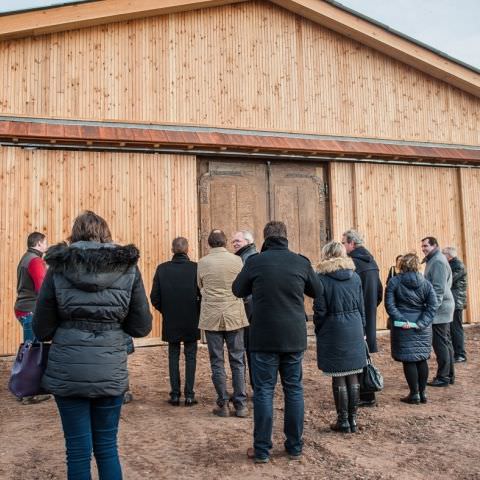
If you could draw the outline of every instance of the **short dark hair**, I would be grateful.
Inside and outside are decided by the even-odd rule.
[[[428,241],[429,245],[434,246],[439,246],[439,244],[436,238],[431,236],[427,236],[421,240],[421,242]]]
[[[182,237],[176,237],[172,242],[172,252],[175,254],[187,253],[188,249],[188,241],[186,238]]]
[[[75,220],[72,229],[71,235],[69,239],[70,243],[74,243],[80,241],[95,241],[101,243],[112,243],[112,238],[111,233],[107,223],[103,218],[93,212],[87,210],[78,216]]]
[[[27,247],[29,248],[33,248],[38,245],[38,243],[43,241],[46,237],[45,235],[39,232],[35,231],[35,232],[30,233],[27,238]]]
[[[267,223],[264,228],[263,233],[264,239],[274,236],[282,237],[287,238],[287,230],[286,226],[284,222],[274,220]]]
[[[224,247],[226,246],[227,242],[227,238],[225,234],[222,230],[217,229],[213,229],[210,233],[208,239],[208,243],[211,248]]]

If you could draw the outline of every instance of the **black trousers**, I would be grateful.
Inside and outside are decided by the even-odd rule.
[[[450,323],[445,323],[441,324],[433,324],[433,333],[432,346],[437,358],[437,371],[436,378],[441,381],[450,383],[449,382],[454,379],[454,354],[450,332]]]
[[[425,391],[428,379],[429,369],[427,360],[421,360],[423,361],[411,362],[403,362],[403,366],[405,377],[409,386],[411,393],[417,393]]]
[[[185,385],[184,392],[185,398],[194,398],[195,394],[194,387],[196,367],[197,341],[192,342],[184,342],[185,370]],[[169,365],[169,372],[171,388],[170,397],[181,397],[181,387],[179,363],[181,344],[180,342],[168,343]]]
[[[251,353],[249,347],[249,327],[245,327],[244,330],[244,337],[245,353],[246,357],[245,368],[247,368],[248,363],[248,367],[249,379],[252,390],[254,390],[254,385],[251,367]]]
[[[455,358],[460,357],[466,357],[465,346],[464,334],[463,323],[463,309],[456,309],[454,312],[453,320],[450,324],[450,329]]]

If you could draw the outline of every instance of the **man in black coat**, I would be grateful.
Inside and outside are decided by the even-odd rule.
[[[292,252],[288,248],[287,231],[284,222],[273,221],[266,224],[264,231],[265,241],[260,254],[253,256],[248,260],[232,285],[232,290],[235,296],[242,298],[253,295],[253,311],[250,326],[250,336],[249,340],[254,386],[254,450],[253,454],[256,463],[265,463],[269,461],[269,452],[272,446],[273,408],[273,397],[279,371],[284,389],[285,409],[284,433],[286,437],[285,448],[291,459],[299,459],[302,453],[303,439],[304,400],[302,378],[302,366],[303,354],[307,347],[307,335],[304,304],[304,294],[315,298],[319,288],[318,280],[308,259]]]
[[[363,245],[363,239],[357,231],[350,229],[343,234],[342,243],[345,246],[347,253],[352,259],[355,265],[355,271],[361,277],[363,291],[365,312],[366,325],[365,329],[367,342],[370,353],[374,353],[378,351],[376,339],[376,325],[377,307],[381,303],[383,295],[383,289],[379,274],[379,268],[373,256]],[[376,402],[374,393],[361,392],[359,406],[374,406]]]
[[[169,372],[171,388],[169,403],[175,406],[179,406],[181,393],[179,363],[181,342],[184,342],[185,368],[185,406],[192,406],[198,403],[195,397],[194,388],[196,365],[197,341],[201,336],[198,328],[199,318],[200,294],[197,285],[197,263],[190,261],[188,255],[188,242],[186,238],[178,237],[173,240],[172,245],[173,257],[171,261],[160,264],[157,268],[154,278],[150,298],[153,305],[162,315],[162,340],[168,342],[169,356]]]
[[[241,257],[243,264],[252,256],[258,254],[254,241],[253,235],[250,231],[244,230],[235,233],[232,239],[232,244],[235,254]],[[244,341],[247,360],[249,371],[249,378],[252,389],[254,389],[253,377],[251,370],[251,358],[249,344],[249,327],[244,327]],[[250,295],[244,298],[245,311],[247,316],[248,322],[251,323],[252,311],[252,296]]]
[[[453,320],[450,324],[450,329],[454,353],[454,357],[455,363],[462,363],[467,361],[465,346],[463,323],[463,311],[466,307],[467,303],[467,273],[464,263],[458,258],[456,248],[452,247],[445,247],[442,251],[448,261],[452,271],[452,285],[451,290],[455,303],[455,307]]]

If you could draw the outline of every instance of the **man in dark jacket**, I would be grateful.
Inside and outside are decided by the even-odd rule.
[[[235,233],[232,240],[232,244],[235,254],[241,257],[243,264],[252,256],[258,254],[251,231],[243,231],[239,231]],[[244,332],[244,340],[247,360],[249,371],[249,378],[252,389],[254,388],[253,377],[252,378],[250,352],[248,338],[249,340],[249,327],[245,327]],[[243,299],[244,301],[245,310],[249,324],[251,322],[252,310],[252,296],[250,295]]]
[[[364,301],[366,325],[365,331],[367,343],[370,353],[374,353],[378,351],[376,339],[376,325],[377,307],[381,303],[383,295],[383,289],[380,278],[378,266],[373,256],[363,245],[363,238],[356,230],[350,229],[343,234],[342,243],[345,246],[347,253],[352,259],[355,265],[355,271],[359,275],[362,282]],[[373,406],[376,404],[375,393],[371,392],[361,392],[359,406]]]
[[[287,231],[284,222],[273,221],[266,224],[264,231],[265,241],[260,254],[250,257],[233,283],[232,290],[237,297],[244,298],[251,294],[253,298],[253,311],[250,327],[250,346],[254,386],[254,450],[253,454],[256,463],[265,463],[269,461],[269,452],[272,447],[273,397],[279,371],[284,389],[285,409],[284,432],[286,436],[285,447],[291,459],[299,459],[302,453],[303,439],[304,400],[302,378],[302,362],[307,343],[304,302],[304,294],[314,298],[319,288],[318,280],[308,259],[292,252],[288,248]]]
[[[162,340],[168,342],[169,360],[169,370],[171,389],[169,403],[177,407],[180,402],[181,386],[179,366],[180,350],[180,343],[184,342],[185,368],[185,406],[192,406],[198,403],[195,397],[194,388],[196,365],[197,341],[201,336],[198,328],[199,318],[200,295],[197,285],[197,263],[190,261],[188,255],[188,239],[181,237],[173,239],[172,246],[173,259],[159,265],[154,276],[150,298],[153,305],[162,315]]]
[[[455,306],[453,320],[450,325],[453,348],[454,348],[454,359],[455,363],[459,363],[466,362],[467,358],[465,348],[463,321],[463,311],[466,307],[467,303],[467,273],[464,263],[458,258],[456,248],[452,247],[445,247],[442,251],[448,261],[452,271],[452,284],[451,291],[454,298]]]

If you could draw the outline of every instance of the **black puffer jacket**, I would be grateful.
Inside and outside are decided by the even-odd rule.
[[[253,295],[253,312],[249,335],[250,351],[257,352],[300,352],[307,349],[307,334],[304,303],[304,294],[314,298],[318,292],[318,279],[314,272],[310,262],[307,258],[292,252],[288,248],[288,239],[281,237],[268,237],[264,242],[261,253],[248,259],[232,285],[232,290],[235,296],[243,298],[249,295]]]
[[[376,326],[377,306],[381,303],[383,294],[383,289],[379,275],[379,268],[372,254],[363,246],[359,246],[349,253],[355,265],[355,271],[360,277],[362,284],[364,300],[366,324],[366,333],[368,346],[371,353],[378,352],[376,338]]]
[[[432,342],[432,324],[437,306],[436,296],[432,285],[420,273],[408,272],[393,277],[387,285],[385,300],[385,307],[390,318],[391,328],[391,353],[394,360],[405,362],[414,362],[429,359]],[[416,323],[419,328],[404,329],[393,325],[395,321]]]
[[[46,390],[57,395],[66,397],[75,396],[92,398],[121,395],[128,389],[127,346],[128,335],[139,337],[147,335],[151,329],[152,319],[140,273],[136,265],[139,257],[138,249],[132,245],[124,247],[93,242],[77,242],[69,246],[62,244],[51,247],[45,257],[49,269],[38,298],[33,324],[35,335],[41,340],[53,339],[46,370],[42,383]]]
[[[353,271],[355,267],[350,258],[336,258],[321,262],[317,267],[321,289],[314,302],[314,314],[313,318],[317,342],[317,360],[319,369],[327,373],[349,372],[361,369],[366,365],[366,350],[364,336],[365,316],[361,281],[358,275]]]
[[[459,260],[458,257],[454,257],[449,263],[452,271],[452,284],[451,291],[454,298],[455,304],[455,309],[461,310],[466,308],[467,298],[467,274],[465,266],[462,261]]]

